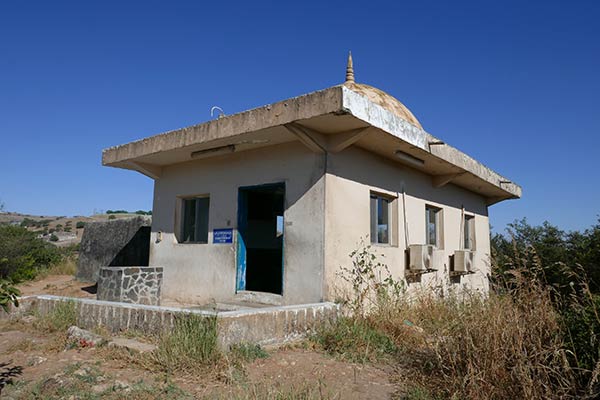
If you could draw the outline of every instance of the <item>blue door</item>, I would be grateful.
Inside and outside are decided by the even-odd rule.
[[[285,196],[285,183],[280,183],[238,188],[238,230],[236,252],[237,266],[236,291],[246,290],[282,294],[283,284],[283,231],[284,225],[283,220]]]
[[[246,247],[244,239],[247,223],[247,195],[244,190],[240,189],[238,195],[238,221],[236,254],[237,262],[236,291],[246,290]]]

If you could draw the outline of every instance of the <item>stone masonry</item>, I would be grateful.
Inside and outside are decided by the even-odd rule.
[[[163,267],[137,267],[129,266],[127,267],[102,267],[99,272],[97,298],[102,300],[137,304],[154,305],[160,305],[160,295],[163,276]]]

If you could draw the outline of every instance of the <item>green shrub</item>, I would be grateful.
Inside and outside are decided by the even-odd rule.
[[[108,218],[109,220],[113,220],[116,219],[115,215],[113,214],[109,215]]]
[[[25,280],[33,279],[41,268],[46,268],[60,261],[62,257],[60,250],[38,238],[36,234],[29,231],[25,228],[17,226],[0,226],[0,278],[10,278],[17,282]]]
[[[76,229],[83,229],[85,227],[86,223],[82,221],[78,221],[76,224]]]
[[[512,270],[524,271],[534,279],[551,288],[551,296],[561,324],[561,332],[565,345],[569,367],[573,369],[576,381],[573,385],[579,388],[589,387],[588,391],[600,391],[596,382],[600,373],[600,267],[600,221],[590,228],[582,232],[575,231],[565,232],[546,222],[540,226],[530,226],[524,219],[510,224],[507,231],[510,238],[500,235],[492,236],[493,272],[493,281],[501,283]]]
[[[568,270],[577,267],[578,273],[584,273],[588,278],[589,288],[592,293],[600,293],[600,220],[590,228],[580,232],[576,231],[566,232],[547,222],[539,226],[531,226],[525,218],[509,224],[506,230],[506,235],[494,234],[491,241],[493,257],[497,276],[503,272],[512,269],[520,256],[530,266],[536,265],[544,272],[539,277],[546,283],[553,286],[562,296],[570,296],[572,291],[570,285],[573,280]]]
[[[18,300],[18,296],[20,296],[20,292],[9,280],[0,279],[0,307],[7,313],[11,304],[18,307],[19,303]]]
[[[575,350],[572,354],[571,362],[582,370],[593,371],[598,361],[598,356],[600,336],[600,321],[599,317],[600,305],[600,295],[593,295],[592,299],[584,304],[574,304],[562,312],[562,318],[565,334],[565,340],[571,343],[571,347]]]
[[[53,242],[55,242],[59,241],[59,239],[57,235],[53,234],[52,233],[49,240]]]
[[[27,217],[25,218],[24,218],[20,225],[22,227],[28,227],[35,226],[37,222],[34,220]]]
[[[230,354],[234,360],[238,360],[242,362],[251,362],[257,359],[261,358],[267,358],[268,354],[260,345],[256,344],[244,343],[232,345],[230,349]]]

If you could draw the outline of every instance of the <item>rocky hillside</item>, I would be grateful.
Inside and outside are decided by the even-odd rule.
[[[141,215],[150,214],[147,212],[139,211],[134,213],[123,211],[109,212],[90,216],[56,216],[34,215],[23,214],[14,212],[4,212],[0,213],[0,224],[6,224],[17,225],[25,227],[31,231],[39,233],[40,237],[58,246],[66,246],[78,244],[81,240],[83,232],[87,223],[99,221],[106,221],[112,219],[130,218],[137,215]]]

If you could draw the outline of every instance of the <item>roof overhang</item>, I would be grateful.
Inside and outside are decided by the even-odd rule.
[[[386,109],[344,86],[340,85],[243,112],[185,128],[164,133],[126,144],[105,149],[102,156],[102,165],[135,170],[154,179],[160,178],[163,167],[174,164],[294,141],[300,141],[315,152],[339,152],[352,145],[357,146],[431,175],[432,185],[438,187],[451,183],[465,188],[486,197],[488,204],[521,196],[521,187],[493,171],[471,157],[402,119]]]

